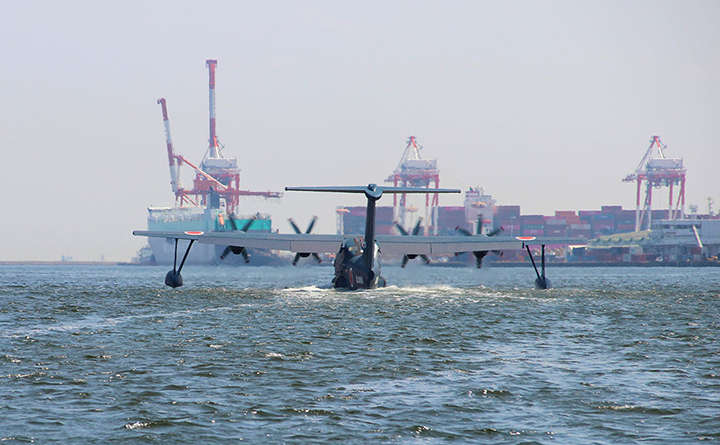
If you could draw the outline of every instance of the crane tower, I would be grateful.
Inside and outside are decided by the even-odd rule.
[[[642,160],[634,172],[625,177],[622,182],[637,182],[636,211],[636,221],[635,230],[638,231],[646,229],[650,229],[652,221],[652,194],[653,188],[669,187],[669,196],[668,219],[672,220],[684,217],[686,170],[683,166],[683,158],[666,158],[664,151],[668,146],[662,143],[658,135],[651,137],[649,146]],[[673,193],[675,185],[679,185],[680,189],[676,201],[674,201]],[[645,181],[645,196],[641,202],[642,185]]]
[[[425,221],[430,221],[428,212],[433,211],[433,226],[436,230],[437,220],[438,194],[430,192],[430,185],[434,182],[435,189],[439,188],[439,172],[436,159],[422,159],[420,153],[422,146],[418,146],[416,136],[408,136],[407,145],[400,162],[393,173],[384,182],[392,182],[394,186],[411,187],[427,187],[429,192],[425,195]],[[417,209],[411,209],[412,206],[408,206],[406,194],[401,194],[399,201],[397,195],[393,195],[394,217],[401,225],[405,226],[406,213]],[[428,235],[430,228],[428,223],[424,228],[425,235]]]
[[[181,155],[175,153],[170,133],[170,128],[166,101],[163,97],[157,101],[162,108],[170,170],[172,187],[176,197],[176,205],[190,204],[194,206],[205,206],[219,208],[223,199],[228,214],[234,213],[238,208],[240,196],[251,196],[276,199],[282,197],[282,193],[269,191],[252,191],[240,189],[240,169],[237,165],[237,159],[233,157],[224,157],[223,152],[223,146],[220,142],[216,132],[215,99],[215,73],[218,61],[210,59],[205,62],[209,72],[209,144],[208,149],[199,167],[190,162]],[[188,190],[182,187],[181,165],[187,165],[196,172],[193,182],[193,188]]]

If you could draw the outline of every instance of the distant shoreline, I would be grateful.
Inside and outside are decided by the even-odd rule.
[[[639,267],[644,268],[653,267],[720,267],[720,262],[713,262],[707,261],[705,262],[609,262],[547,262],[546,267],[552,269],[552,268],[593,267]],[[528,262],[489,262],[483,265],[483,268],[502,268],[525,267],[532,267],[532,263]],[[466,267],[467,265],[456,263],[431,263],[431,265],[442,267]],[[536,258],[536,264],[539,269],[540,262]]]
[[[716,262],[705,261],[707,262],[638,262],[634,263],[630,262],[626,263],[622,262],[582,262],[562,263],[550,262],[546,263],[546,267],[551,268],[584,267],[682,267],[720,267],[720,261]],[[131,262],[101,261],[0,261],[0,266],[7,265],[59,266],[153,266],[151,265]],[[483,267],[490,268],[532,267],[530,262],[489,262]],[[469,267],[473,267],[473,265],[456,262],[449,262],[445,263],[437,262],[432,262],[427,266],[432,267],[448,267],[452,268]],[[537,266],[540,267],[539,261],[536,260]],[[227,265],[219,265],[217,266],[228,267]],[[320,265],[320,266],[329,265],[329,263]],[[388,266],[395,264],[385,264]]]
[[[110,261],[36,261],[33,260],[29,261],[0,261],[0,265],[49,265],[76,266],[80,265],[85,266],[91,265],[104,266],[127,265],[134,265],[138,263]]]

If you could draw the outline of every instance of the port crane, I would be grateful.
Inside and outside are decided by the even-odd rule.
[[[666,145],[662,143],[659,136],[655,135],[650,140],[650,144],[643,158],[635,171],[624,178],[622,182],[636,182],[637,186],[636,203],[636,218],[635,231],[650,229],[652,222],[652,200],[653,188],[669,187],[669,198],[668,219],[672,220],[682,218],[684,214],[686,170],[683,166],[683,158],[666,158],[665,153]],[[676,201],[674,201],[673,190],[677,184],[680,188]],[[643,181],[645,185],[645,194],[644,199],[640,200],[643,187]]]
[[[407,145],[399,163],[394,171],[384,182],[393,183],[394,187],[424,187],[428,189],[425,198],[425,220],[430,222],[429,211],[433,211],[433,226],[436,231],[437,221],[436,210],[439,204],[438,192],[431,192],[430,186],[434,183],[435,190],[439,189],[439,171],[436,159],[422,159],[420,152],[423,147],[418,145],[416,136],[408,136]],[[399,224],[406,226],[406,214],[412,211],[407,202],[407,197],[405,193],[401,193],[399,199],[397,195],[393,196],[394,217]],[[430,225],[425,225],[424,230],[425,235],[429,235]]]
[[[176,199],[175,206],[182,206],[186,205],[220,207],[220,200],[224,199],[227,213],[232,214],[237,210],[240,197],[259,197],[267,199],[277,199],[282,197],[282,192],[240,190],[240,170],[237,165],[237,159],[223,156],[223,146],[220,142],[216,132],[215,91],[215,73],[218,61],[210,59],[205,62],[209,72],[209,147],[199,167],[175,152],[171,136],[166,99],[161,98],[156,102],[161,105],[165,131],[172,189]],[[183,188],[181,166],[188,165],[196,173],[191,190]]]

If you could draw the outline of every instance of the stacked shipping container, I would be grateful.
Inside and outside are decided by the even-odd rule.
[[[554,216],[534,215],[522,215],[520,206],[495,205],[494,210],[494,228],[503,228],[503,236],[520,236],[585,237],[590,239],[604,235],[633,232],[635,228],[635,210],[625,210],[620,206],[602,206],[600,210],[589,210],[575,211],[565,210],[555,211]],[[438,208],[437,235],[454,235],[456,227],[463,227],[474,232],[473,221],[466,221],[466,208],[462,206],[444,206]],[[344,215],[344,229],[346,234],[363,234],[365,227],[366,208],[362,206],[348,208],[349,212]],[[393,228],[393,207],[377,207],[376,224],[378,234],[398,234]],[[668,217],[668,210],[653,210],[653,219],[663,219]]]

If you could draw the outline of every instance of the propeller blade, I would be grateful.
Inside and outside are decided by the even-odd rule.
[[[394,225],[403,236],[407,236],[410,234],[397,222],[395,222]]]
[[[248,220],[248,221],[242,229],[243,232],[247,232],[250,228],[256,218],[254,217]]]
[[[489,233],[488,234],[487,236],[489,237],[494,236],[504,231],[505,230],[501,227],[495,229]]]
[[[297,234],[301,234],[302,232],[295,222],[292,218],[288,218],[288,220],[292,227],[296,233]]]
[[[318,263],[323,262],[318,253],[312,252],[300,252],[296,254],[292,263],[294,267],[299,262],[300,258],[305,258],[311,255],[315,258]],[[313,216],[304,234],[309,234],[311,233],[318,218],[318,216]],[[292,218],[288,218],[289,222],[296,234],[303,234],[299,227],[296,223]]]
[[[228,217],[231,223],[233,232],[239,230],[237,229],[236,218],[234,213],[232,213],[228,215]]]
[[[419,233],[421,228],[422,218],[418,218],[418,221],[416,225],[413,230],[412,235],[417,236]]]
[[[318,218],[317,216],[313,216],[312,220],[311,220],[305,233],[308,234],[310,234]]]
[[[227,246],[226,248],[220,256],[220,260],[224,260],[230,252],[237,254],[242,254],[244,258],[246,263],[249,262],[249,256],[244,248],[239,246]],[[231,212],[228,217],[231,223],[233,231],[237,231],[237,223],[235,214]],[[242,231],[244,232],[248,230],[254,219],[254,217],[246,224]]]
[[[405,229],[397,222],[394,223],[400,233],[404,236],[419,236],[422,226],[422,218],[418,218],[417,222],[411,233],[410,233]],[[410,255],[404,255],[402,260],[401,267],[405,268],[409,260],[417,257],[417,254]],[[430,260],[426,255],[418,255],[424,260],[425,264],[429,264]]]
[[[223,252],[220,256],[221,260],[226,258],[229,253],[238,254],[242,255],[246,263],[249,262],[249,254],[245,248],[240,246],[227,246]]]
[[[472,236],[472,234],[466,229],[462,227],[458,226],[455,230],[465,236]]]

